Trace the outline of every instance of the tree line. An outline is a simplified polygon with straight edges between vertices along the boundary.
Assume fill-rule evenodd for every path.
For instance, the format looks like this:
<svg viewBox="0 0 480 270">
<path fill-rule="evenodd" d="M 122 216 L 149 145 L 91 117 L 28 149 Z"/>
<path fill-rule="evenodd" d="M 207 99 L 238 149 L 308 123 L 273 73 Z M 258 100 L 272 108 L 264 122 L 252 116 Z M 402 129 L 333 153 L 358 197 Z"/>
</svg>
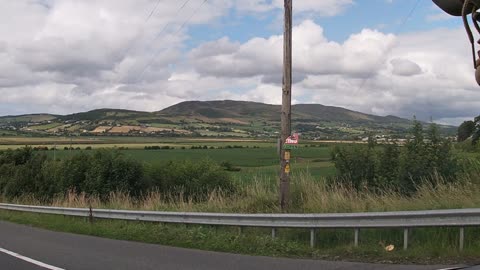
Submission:
<svg viewBox="0 0 480 270">
<path fill-rule="evenodd" d="M 156 165 L 144 164 L 126 156 L 119 151 L 106 149 L 94 150 L 90 153 L 79 152 L 69 157 L 54 160 L 43 153 L 36 152 L 31 148 L 27 147 L 19 149 L 0 152 L 0 194 L 8 198 L 30 195 L 40 199 L 48 200 L 68 192 L 84 193 L 106 198 L 113 192 L 123 192 L 135 197 L 139 197 L 150 191 L 159 191 L 166 194 L 177 195 L 181 193 L 186 197 L 201 200 L 214 190 L 220 189 L 226 192 L 233 191 L 235 187 L 229 174 L 219 165 L 211 160 L 167 162 L 163 164 Z"/>
<path fill-rule="evenodd" d="M 332 159 L 337 170 L 338 176 L 335 180 L 352 186 L 357 189 L 367 189 L 381 192 L 381 191 L 394 189 L 408 195 L 413 194 L 418 186 L 426 181 L 431 181 L 434 186 L 440 175 L 444 181 L 455 181 L 461 170 L 461 165 L 458 159 L 452 151 L 452 142 L 440 136 L 437 125 L 431 124 L 426 131 L 420 122 L 415 121 L 411 130 L 411 137 L 404 146 L 400 146 L 395 143 L 378 145 L 370 138 L 368 145 L 356 145 L 345 147 L 335 147 L 332 153 Z"/>
<path fill-rule="evenodd" d="M 472 121 L 464 121 L 459 127 L 457 133 L 457 138 L 459 142 L 463 142 L 471 138 L 471 142 L 473 145 L 477 144 L 477 143 L 480 138 L 480 116 L 478 116 Z"/>
</svg>

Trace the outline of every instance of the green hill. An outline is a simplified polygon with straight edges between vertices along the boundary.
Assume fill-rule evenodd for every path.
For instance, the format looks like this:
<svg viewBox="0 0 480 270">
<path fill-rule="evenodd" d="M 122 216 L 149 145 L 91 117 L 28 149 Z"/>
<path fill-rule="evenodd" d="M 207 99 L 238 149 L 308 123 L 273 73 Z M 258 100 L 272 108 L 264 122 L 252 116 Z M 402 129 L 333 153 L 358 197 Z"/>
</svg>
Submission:
<svg viewBox="0 0 480 270">
<path fill-rule="evenodd" d="M 4 130 L 8 128 L 28 132 L 52 134 L 66 134 L 73 133 L 89 135 L 133 135 L 181 136 L 246 137 L 264 137 L 273 138 L 278 137 L 281 106 L 254 102 L 224 100 L 222 101 L 188 101 L 177 104 L 156 112 L 149 112 L 115 109 L 101 109 L 61 116 L 46 114 L 38 114 L 0 117 L 0 129 Z M 370 133 L 395 137 L 404 137 L 411 125 L 412 121 L 394 116 L 379 116 L 357 112 L 340 107 L 326 106 L 318 104 L 299 104 L 292 106 L 292 128 L 307 138 L 334 139 L 353 139 L 365 136 Z M 456 127 L 441 126 L 442 131 L 446 134 L 454 134 Z"/>
<path fill-rule="evenodd" d="M 141 117 L 149 116 L 152 114 L 148 112 L 142 112 L 130 110 L 114 109 L 99 109 L 90 111 L 72 114 L 64 116 L 59 116 L 58 119 L 64 121 L 83 121 L 88 120 L 93 121 L 112 120 L 133 119 Z"/>
<path fill-rule="evenodd" d="M 47 114 L 25 114 L 27 115 L 22 115 L 12 116 L 12 115 L 0 117 L 0 123 L 20 122 L 25 123 L 39 122 L 53 120 L 59 117 L 57 115 Z"/>
<path fill-rule="evenodd" d="M 201 116 L 211 118 L 261 118 L 271 121 L 280 121 L 281 106 L 254 102 L 224 100 L 226 101 L 189 101 L 180 103 L 167 108 L 159 112 L 160 115 L 169 116 Z M 409 120 L 391 116 L 384 117 L 380 116 L 366 114 L 345 109 L 340 107 L 326 106 L 318 104 L 299 104 L 292 106 L 292 119 L 302 120 L 325 121 L 336 122 L 334 121 L 353 122 L 402 123 L 402 124 L 409 123 Z"/>
</svg>

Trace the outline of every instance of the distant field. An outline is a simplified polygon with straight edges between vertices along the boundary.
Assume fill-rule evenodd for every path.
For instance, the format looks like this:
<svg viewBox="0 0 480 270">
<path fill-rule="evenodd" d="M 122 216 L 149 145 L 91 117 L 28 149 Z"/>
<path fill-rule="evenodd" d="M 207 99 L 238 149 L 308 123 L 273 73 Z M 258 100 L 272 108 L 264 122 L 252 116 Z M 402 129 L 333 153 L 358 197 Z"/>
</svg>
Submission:
<svg viewBox="0 0 480 270">
<path fill-rule="evenodd" d="M 128 148 L 131 150 L 118 150 L 126 155 L 149 164 L 160 164 L 168 161 L 197 160 L 208 158 L 213 160 L 219 163 L 224 162 L 230 162 L 234 167 L 238 167 L 242 170 L 238 172 L 232 172 L 233 176 L 242 180 L 252 180 L 256 177 L 260 177 L 275 180 L 278 173 L 278 159 L 276 147 L 269 145 L 264 145 L 260 148 L 255 148 L 251 145 L 247 148 L 221 149 L 181 149 L 179 144 L 169 144 L 177 149 L 163 150 L 148 150 Z M 314 176 L 329 176 L 335 174 L 335 170 L 330 160 L 330 147 L 302 147 L 292 151 L 292 173 L 301 173 L 306 172 Z M 57 158 L 62 158 L 77 153 L 78 150 L 71 151 L 63 150 L 47 151 L 47 155 L 52 156 L 55 154 Z M 216 142 L 217 145 L 223 147 L 220 143 Z M 133 144 L 125 145 L 131 147 Z M 106 145 L 95 145 L 99 147 Z"/>
<path fill-rule="evenodd" d="M 207 146 L 208 148 L 213 147 L 215 148 L 231 146 L 254 147 L 274 147 L 275 143 L 261 142 L 220 142 L 204 141 L 196 142 L 198 141 L 182 142 L 167 141 L 161 142 L 146 142 L 142 143 L 128 142 L 107 142 L 93 141 L 88 143 L 84 142 L 75 142 L 71 144 L 67 141 L 60 141 L 56 142 L 45 142 L 29 143 L 21 144 L 19 141 L 15 144 L 0 144 L 0 150 L 13 149 L 21 148 L 26 146 L 35 147 L 46 147 L 52 150 L 56 146 L 56 150 L 61 150 L 65 147 L 79 148 L 84 151 L 87 147 L 95 149 L 104 148 L 121 148 L 136 149 L 138 150 L 153 146 L 168 146 L 176 148 L 191 148 L 192 146 L 199 147 Z"/>
<path fill-rule="evenodd" d="M 33 130 L 47 130 L 58 127 L 64 125 L 61 123 L 49 123 L 51 124 L 37 125 L 28 127 Z"/>
<path fill-rule="evenodd" d="M 134 143 L 138 144 L 165 143 L 192 144 L 205 142 L 216 143 L 260 143 L 274 143 L 274 140 L 258 140 L 252 139 L 230 138 L 176 138 L 154 137 L 139 137 L 117 136 L 104 136 L 82 137 L 31 137 L 9 136 L 0 136 L 0 145 L 43 145 L 66 144 L 110 144 L 127 144 Z"/>
<path fill-rule="evenodd" d="M 91 143 L 102 144 L 124 144 L 135 143 L 139 144 L 144 143 L 168 143 L 187 144 L 204 143 L 204 142 L 220 144 L 245 143 L 252 145 L 253 144 L 261 144 L 268 143 L 273 145 L 277 144 L 275 139 L 234 138 L 202 138 L 180 137 L 152 137 L 118 136 L 112 136 L 68 137 L 62 136 L 57 137 L 53 136 L 47 137 L 35 137 L 13 136 L 0 136 L 0 145 L 32 145 L 55 144 L 63 144 L 72 142 L 74 144 L 87 144 Z M 366 143 L 361 141 L 341 140 L 326 140 L 318 141 L 300 140 L 304 143 L 311 144 L 319 144 L 326 143 L 330 144 L 335 143 Z M 11 130 L 7 134 L 14 134 Z"/>
<path fill-rule="evenodd" d="M 30 145 L 48 145 L 73 143 L 74 144 L 85 144 L 100 143 L 104 141 L 102 138 L 91 137 L 89 138 L 85 138 L 71 137 L 73 138 L 65 137 L 21 137 L 0 137 L 0 145 L 23 145 L 21 146 Z"/>
<path fill-rule="evenodd" d="M 118 148 L 139 149 L 143 149 L 147 146 L 167 146 L 174 147 L 179 145 L 171 143 L 141 143 L 143 144 L 135 143 L 126 144 L 118 143 L 120 144 L 106 143 L 101 143 L 79 144 L 68 144 L 63 142 L 58 144 L 29 144 L 29 146 L 34 147 L 46 147 L 53 151 L 53 149 L 56 145 L 56 149 L 60 151 L 64 149 L 65 147 L 70 148 L 70 146 L 75 149 L 80 147 L 80 150 L 84 150 L 88 147 L 93 149 L 108 148 Z M 0 145 L 0 150 L 15 149 L 25 147 L 25 145 L 16 144 L 18 145 Z"/>
<path fill-rule="evenodd" d="M 51 149 L 56 145 L 56 151 L 50 150 L 45 153 L 50 156 L 60 158 L 77 153 L 78 150 L 68 151 L 63 149 L 71 146 L 75 149 L 80 148 L 83 152 L 88 147 L 93 149 L 104 148 L 117 148 L 126 155 L 138 160 L 151 164 L 157 164 L 169 161 L 194 160 L 209 158 L 217 162 L 229 162 L 235 167 L 239 167 L 241 172 L 231 172 L 234 177 L 244 180 L 254 179 L 256 177 L 260 177 L 275 180 L 278 173 L 278 158 L 275 140 L 233 139 L 223 138 L 219 139 L 207 138 L 173 138 L 151 137 L 131 137 L 99 136 L 97 137 L 49 137 L 41 138 L 19 137 L 0 137 L 0 150 L 21 148 L 27 145 L 34 147 L 46 147 Z M 330 147 L 306 147 L 302 144 L 299 149 L 292 151 L 292 173 L 307 172 L 315 176 L 329 176 L 335 174 L 335 170 L 330 160 Z M 176 148 L 168 150 L 144 150 L 145 147 L 166 146 Z M 308 145 L 327 145 L 320 142 L 307 142 Z M 205 147 L 209 149 L 190 149 L 194 147 Z M 226 148 L 228 147 L 243 147 L 241 148 Z"/>
</svg>

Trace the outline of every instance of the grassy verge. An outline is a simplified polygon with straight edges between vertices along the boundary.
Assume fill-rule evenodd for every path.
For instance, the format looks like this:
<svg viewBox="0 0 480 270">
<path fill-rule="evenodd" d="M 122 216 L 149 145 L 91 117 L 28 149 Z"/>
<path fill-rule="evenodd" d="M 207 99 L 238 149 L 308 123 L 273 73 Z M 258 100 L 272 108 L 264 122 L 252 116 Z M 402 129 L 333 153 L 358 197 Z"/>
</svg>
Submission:
<svg viewBox="0 0 480 270">
<path fill-rule="evenodd" d="M 0 219 L 12 222 L 34 226 L 51 230 L 125 240 L 180 247 L 254 255 L 297 258 L 307 258 L 333 260 L 345 260 L 384 263 L 452 264 L 469 262 L 474 263 L 480 255 L 480 240 L 474 236 L 479 234 L 479 229 L 467 229 L 466 240 L 467 245 L 465 251 L 461 253 L 457 251 L 455 237 L 459 231 L 451 229 L 423 229 L 415 230 L 412 235 L 411 248 L 406 251 L 400 250 L 402 236 L 400 230 L 368 230 L 362 231 L 362 241 L 360 247 L 354 248 L 351 242 L 353 235 L 352 231 L 342 230 L 322 230 L 317 233 L 317 248 L 312 249 L 308 245 L 308 237 L 309 233 L 305 230 L 281 229 L 275 241 L 270 237 L 268 229 L 247 228 L 240 234 L 238 228 L 230 227 L 192 226 L 185 226 L 138 222 L 103 220 L 95 220 L 93 225 L 83 218 L 68 217 L 4 211 L 0 211 Z M 394 244 L 397 248 L 392 252 L 386 252 L 383 247 L 387 244 Z"/>
<path fill-rule="evenodd" d="M 314 250 L 309 247 L 309 231 L 299 229 L 280 229 L 276 240 L 271 240 L 269 229 L 248 228 L 240 235 L 237 227 L 184 226 L 137 222 L 98 220 L 91 224 L 80 218 L 0 211 L 0 219 L 54 230 L 112 238 L 199 249 L 257 255 L 338 260 L 347 260 L 377 262 L 444 264 L 475 262 L 476 258 L 480 258 L 480 228 L 466 228 L 465 249 L 461 254 L 458 250 L 458 228 L 416 229 L 412 231 L 409 250 L 403 251 L 403 230 L 388 229 L 382 230 L 362 230 L 360 236 L 360 248 L 353 247 L 353 230 L 319 230 L 317 234 L 317 246 Z M 378 193 L 359 191 L 340 185 L 327 185 L 323 179 L 312 179 L 310 175 L 303 174 L 292 177 L 290 212 L 312 213 L 387 211 L 437 209 L 480 207 L 480 186 L 477 182 L 478 176 L 473 176 L 454 183 L 446 183 L 436 178 L 436 184 L 423 184 L 415 196 L 407 197 L 393 191 Z M 140 198 L 134 198 L 122 193 L 112 193 L 107 201 L 81 194 L 70 193 L 48 202 L 40 201 L 30 197 L 19 198 L 8 202 L 24 204 L 32 204 L 71 207 L 84 207 L 143 210 L 223 212 L 254 213 L 268 213 L 279 212 L 277 200 L 277 188 L 267 179 L 257 179 L 255 181 L 241 185 L 235 194 L 225 194 L 221 192 L 213 192 L 206 201 L 196 202 L 187 198 L 152 192 Z M 391 244 L 397 248 L 392 252 L 386 252 L 384 247 Z"/>
<path fill-rule="evenodd" d="M 454 183 L 447 183 L 440 178 L 428 181 L 418 187 L 418 192 L 411 196 L 405 196 L 400 193 L 390 190 L 378 193 L 367 190 L 356 190 L 348 186 L 338 184 L 328 185 L 324 178 L 315 178 L 306 173 L 294 175 L 291 180 L 290 205 L 288 211 L 294 213 L 325 213 L 391 211 L 442 209 L 471 208 L 480 208 L 480 185 L 478 181 L 480 175 L 459 180 Z M 221 191 L 215 191 L 209 194 L 208 199 L 204 201 L 195 201 L 180 195 L 163 194 L 158 192 L 151 192 L 139 198 L 134 198 L 124 193 L 111 193 L 107 200 L 102 200 L 97 197 L 84 194 L 69 193 L 55 198 L 46 202 L 29 196 L 22 197 L 11 200 L 7 200 L 0 197 L 0 201 L 36 205 L 48 205 L 66 207 L 78 207 L 85 208 L 90 206 L 97 208 L 143 210 L 166 211 L 220 212 L 249 213 L 276 213 L 281 212 L 278 206 L 278 189 L 275 181 L 270 178 L 255 177 L 251 182 L 239 183 L 235 193 L 225 193 Z"/>
</svg>

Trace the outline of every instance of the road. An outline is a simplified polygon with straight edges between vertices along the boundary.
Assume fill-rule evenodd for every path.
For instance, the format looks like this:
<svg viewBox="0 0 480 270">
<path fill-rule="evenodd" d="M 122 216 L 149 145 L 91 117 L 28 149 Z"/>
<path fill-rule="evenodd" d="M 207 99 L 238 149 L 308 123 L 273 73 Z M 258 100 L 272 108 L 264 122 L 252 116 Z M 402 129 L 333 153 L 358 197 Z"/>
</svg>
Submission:
<svg viewBox="0 0 480 270">
<path fill-rule="evenodd" d="M 442 268 L 431 266 L 415 266 L 385 265 L 339 262 L 332 262 L 313 260 L 302 260 L 247 256 L 185 249 L 125 241 L 113 240 L 95 237 L 56 232 L 0 221 L 0 269 L 18 270 L 61 269 L 86 269 L 90 270 L 101 269 L 114 269 L 118 270 L 129 269 L 157 269 L 206 270 L 243 269 L 254 270 L 267 269 L 284 270 L 291 269 L 316 270 L 320 269 L 325 270 L 374 270 L 378 269 L 397 270 L 426 270 Z"/>
</svg>

